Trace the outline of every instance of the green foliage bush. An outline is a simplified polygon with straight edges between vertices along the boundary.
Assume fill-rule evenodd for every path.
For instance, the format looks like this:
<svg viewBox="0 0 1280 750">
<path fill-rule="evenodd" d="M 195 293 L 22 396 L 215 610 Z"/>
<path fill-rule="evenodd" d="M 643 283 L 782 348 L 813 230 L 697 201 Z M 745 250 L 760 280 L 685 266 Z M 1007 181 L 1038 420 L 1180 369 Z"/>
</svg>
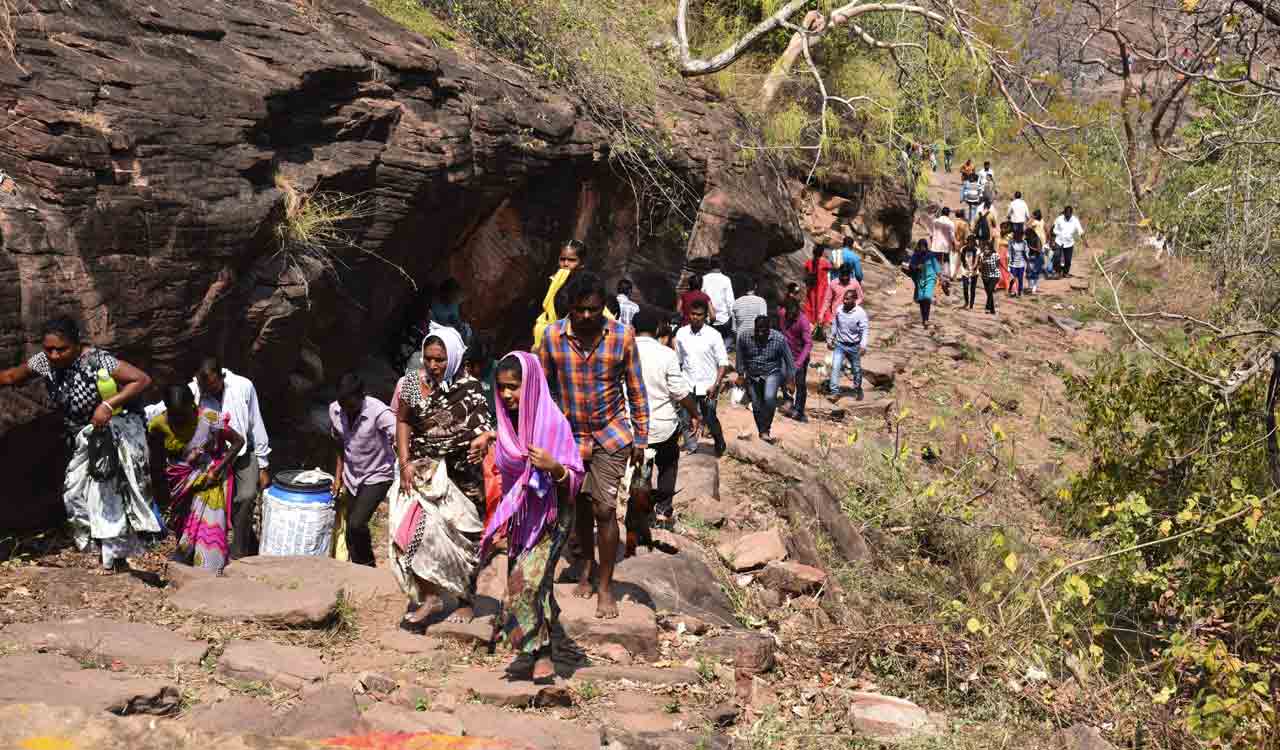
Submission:
<svg viewBox="0 0 1280 750">
<path fill-rule="evenodd" d="M 1093 462 L 1066 493 L 1066 508 L 1078 529 L 1087 531 L 1108 556 L 1067 576 L 1056 610 L 1067 638 L 1080 637 L 1118 658 L 1131 653 L 1140 663 L 1152 656 L 1159 670 L 1151 701 L 1176 707 L 1185 731 L 1206 741 L 1257 747 L 1277 729 L 1272 686 L 1280 674 L 1277 665 L 1280 629 L 1280 516 L 1274 509 L 1275 493 L 1266 470 L 1263 384 L 1247 386 L 1228 399 L 1171 364 L 1136 356 L 1123 356 L 1102 362 L 1092 376 L 1068 378 L 1068 395 L 1083 408 L 1082 437 L 1093 449 Z M 1168 351 L 1178 364 L 1200 372 L 1218 373 L 1239 359 L 1233 347 L 1205 339 Z"/>
</svg>

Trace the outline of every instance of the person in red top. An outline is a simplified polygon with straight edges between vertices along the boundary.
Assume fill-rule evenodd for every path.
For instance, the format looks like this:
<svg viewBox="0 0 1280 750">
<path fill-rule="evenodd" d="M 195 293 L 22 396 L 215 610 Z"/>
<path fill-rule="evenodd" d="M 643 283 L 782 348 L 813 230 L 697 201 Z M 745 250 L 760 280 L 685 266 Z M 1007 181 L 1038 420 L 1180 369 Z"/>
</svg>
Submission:
<svg viewBox="0 0 1280 750">
<path fill-rule="evenodd" d="M 822 245 L 815 245 L 811 259 L 805 262 L 806 282 L 806 292 L 802 307 L 802 311 L 807 319 L 821 329 L 823 318 L 823 308 L 826 301 L 829 272 L 833 266 L 825 256 L 825 251 Z"/>
<path fill-rule="evenodd" d="M 858 306 L 862 305 L 864 300 L 864 292 L 862 286 L 852 275 L 852 267 L 847 265 L 840 267 L 836 281 L 829 282 L 827 293 L 823 307 L 822 325 L 826 326 L 832 323 L 836 310 L 843 305 L 844 293 L 849 290 L 854 290 Z"/>
<path fill-rule="evenodd" d="M 678 309 L 682 316 L 683 323 L 687 325 L 690 321 L 689 316 L 690 304 L 696 300 L 704 302 L 707 306 L 709 320 L 714 320 L 716 312 L 710 297 L 702 289 L 702 278 L 700 274 L 694 273 L 688 278 L 688 290 L 680 295 L 678 303 Z"/>
</svg>

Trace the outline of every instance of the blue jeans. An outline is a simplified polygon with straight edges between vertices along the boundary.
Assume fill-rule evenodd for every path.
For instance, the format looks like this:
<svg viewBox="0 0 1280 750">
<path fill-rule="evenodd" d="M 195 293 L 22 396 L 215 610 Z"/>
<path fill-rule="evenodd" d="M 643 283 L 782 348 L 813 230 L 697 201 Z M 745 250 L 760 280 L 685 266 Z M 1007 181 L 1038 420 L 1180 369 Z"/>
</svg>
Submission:
<svg viewBox="0 0 1280 750">
<path fill-rule="evenodd" d="M 1015 294 L 1014 290 L 1015 282 L 1017 287 L 1017 294 L 1022 294 L 1024 290 L 1024 280 L 1025 266 L 1021 267 L 1010 267 L 1010 273 L 1012 277 L 1009 288 L 1009 293 L 1011 296 Z"/>
<path fill-rule="evenodd" d="M 763 435 L 770 434 L 773 421 L 777 407 L 777 395 L 783 380 L 783 374 L 780 372 L 760 378 L 753 378 L 748 382 L 751 394 L 753 414 L 759 434 Z"/>
<path fill-rule="evenodd" d="M 861 351 L 859 345 L 836 344 L 833 349 L 833 356 L 831 372 L 829 382 L 829 390 L 833 395 L 838 394 L 843 365 L 847 359 L 851 367 L 854 387 L 859 389 L 862 384 Z"/>
<path fill-rule="evenodd" d="M 721 451 L 724 445 L 723 430 L 717 414 L 717 400 L 709 398 L 705 395 L 694 395 L 693 397 L 699 411 L 699 415 L 706 429 L 710 433 L 717 451 Z M 681 422 L 681 428 L 685 436 L 685 448 L 690 452 L 696 451 L 698 446 L 697 438 L 691 429 L 692 425 L 682 406 L 677 408 L 682 417 Z"/>
</svg>

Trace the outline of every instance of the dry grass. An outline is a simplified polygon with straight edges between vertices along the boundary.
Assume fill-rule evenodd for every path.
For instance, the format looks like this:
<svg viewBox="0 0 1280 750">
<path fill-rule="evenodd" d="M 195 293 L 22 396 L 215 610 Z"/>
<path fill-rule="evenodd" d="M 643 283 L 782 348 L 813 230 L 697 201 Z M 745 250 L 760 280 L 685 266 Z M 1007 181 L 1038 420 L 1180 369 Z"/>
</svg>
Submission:
<svg viewBox="0 0 1280 750">
<path fill-rule="evenodd" d="M 25 69 L 18 62 L 16 55 L 17 31 L 17 20 L 19 13 L 19 0 L 0 0 L 0 52 L 6 56 L 21 70 L 25 73 Z"/>
</svg>

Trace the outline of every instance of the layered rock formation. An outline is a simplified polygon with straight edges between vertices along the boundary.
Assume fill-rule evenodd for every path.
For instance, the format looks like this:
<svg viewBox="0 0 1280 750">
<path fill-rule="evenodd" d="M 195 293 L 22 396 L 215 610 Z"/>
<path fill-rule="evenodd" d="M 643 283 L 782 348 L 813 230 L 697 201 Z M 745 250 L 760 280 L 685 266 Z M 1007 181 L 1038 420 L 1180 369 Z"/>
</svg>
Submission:
<svg viewBox="0 0 1280 750">
<path fill-rule="evenodd" d="M 445 49 L 396 25 L 359 0 L 191 4 L 168 0 L 104 0 L 92 3 L 28 0 L 16 5 L 17 47 L 12 62 L 0 52 L 0 169 L 11 178 L 0 192 L 0 364 L 10 365 L 37 348 L 40 324 L 64 312 L 84 320 L 89 339 L 144 367 L 161 383 L 186 379 L 201 356 L 215 354 L 258 383 L 267 420 L 277 431 L 305 412 L 317 389 L 382 349 L 413 289 L 406 276 L 425 282 L 456 275 L 466 292 L 465 314 L 501 347 L 522 343 L 560 241 L 574 236 L 590 246 L 589 264 L 610 276 L 635 278 L 642 300 L 669 306 L 688 258 L 720 255 L 729 269 L 754 269 L 802 244 L 787 184 L 760 159 L 746 166 L 725 134 L 741 126 L 739 115 L 696 84 L 662 92 L 654 122 L 673 146 L 667 163 L 701 199 L 691 228 L 677 220 L 639 237 L 634 187 L 611 160 L 607 135 L 580 114 L 580 103 L 513 66 L 473 49 Z M 284 213 L 280 177 L 301 193 L 317 190 L 355 195 L 368 215 L 342 227 L 354 246 L 338 250 L 329 271 L 316 259 L 282 252 L 275 235 Z M 8 478 L 57 451 L 57 436 L 29 425 L 43 412 L 38 399 L 0 390 L 0 471 Z M 57 471 L 11 488 L 17 498 L 49 490 Z M 0 516 L 0 528 L 15 526 L 19 518 Z"/>
</svg>

